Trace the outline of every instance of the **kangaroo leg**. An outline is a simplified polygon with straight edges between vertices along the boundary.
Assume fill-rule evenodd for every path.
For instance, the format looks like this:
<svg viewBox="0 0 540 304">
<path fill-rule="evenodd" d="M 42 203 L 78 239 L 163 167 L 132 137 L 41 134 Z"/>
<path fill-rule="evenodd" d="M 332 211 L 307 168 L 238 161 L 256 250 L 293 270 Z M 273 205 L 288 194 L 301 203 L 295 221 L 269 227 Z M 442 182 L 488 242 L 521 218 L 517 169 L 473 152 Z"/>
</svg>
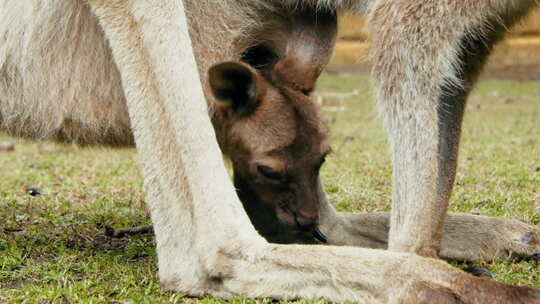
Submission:
<svg viewBox="0 0 540 304">
<path fill-rule="evenodd" d="M 508 259 L 529 257 L 540 252 L 540 228 L 528 225 L 516 220 L 457 213 L 449 213 L 444 224 L 440 255 L 443 259 L 465 261 L 492 260 L 497 258 Z M 321 216 L 320 223 L 320 229 L 327 238 L 329 244 L 338 245 L 355 246 L 380 249 L 386 249 L 388 245 L 388 235 L 390 223 L 390 214 L 381 212 L 373 213 L 361 213 L 339 212 L 333 210 L 333 217 Z M 333 207 L 326 207 L 324 213 L 329 213 L 328 209 Z"/>
<path fill-rule="evenodd" d="M 205 280 L 206 270 L 203 265 L 216 253 L 210 248 L 242 246 L 242 241 L 233 244 L 230 240 L 247 240 L 254 245 L 263 242 L 254 230 L 237 197 L 224 165 L 209 117 L 188 33 L 182 1 L 97 1 L 89 1 L 110 43 L 114 59 L 120 72 L 143 176 L 146 193 L 156 238 L 160 277 L 161 282 L 186 290 L 205 290 L 200 282 Z"/>
<path fill-rule="evenodd" d="M 280 299 L 313 298 L 322 297 L 332 301 L 357 301 L 361 303 L 498 303 L 540 303 L 540 290 L 532 288 L 511 286 L 473 277 L 450 266 L 443 261 L 421 257 L 414 254 L 348 247 L 292 245 L 274 245 L 270 244 L 256 251 L 231 251 L 226 248 L 219 252 L 221 265 L 215 265 L 211 279 L 215 284 L 209 286 L 208 293 L 228 297 L 233 294 L 240 294 L 251 297 L 269 297 Z"/>
<path fill-rule="evenodd" d="M 470 261 L 528 257 L 540 252 L 540 228 L 528 225 L 519 221 L 500 218 L 459 213 L 449 213 L 444 224 L 440 258 L 451 260 Z M 328 200 L 319 180 L 319 195 L 321 203 L 319 218 L 320 229 L 326 237 L 329 244 L 336 245 L 354 246 L 378 249 L 388 249 L 388 237 L 390 226 L 390 214 L 386 212 L 364 213 L 338 212 Z"/>
<path fill-rule="evenodd" d="M 501 37 L 505 29 L 534 2 L 482 1 L 467 2 L 465 10 L 463 1 L 408 1 L 381 1 L 376 3 L 371 12 L 371 25 L 374 30 L 374 73 L 380 110 L 389 134 L 393 159 L 393 202 L 388 246 L 390 250 L 412 252 L 426 256 L 435 257 L 439 253 L 443 236 L 443 225 L 455 175 L 461 124 L 465 101 L 478 73 L 489 53 L 493 44 Z"/>
</svg>

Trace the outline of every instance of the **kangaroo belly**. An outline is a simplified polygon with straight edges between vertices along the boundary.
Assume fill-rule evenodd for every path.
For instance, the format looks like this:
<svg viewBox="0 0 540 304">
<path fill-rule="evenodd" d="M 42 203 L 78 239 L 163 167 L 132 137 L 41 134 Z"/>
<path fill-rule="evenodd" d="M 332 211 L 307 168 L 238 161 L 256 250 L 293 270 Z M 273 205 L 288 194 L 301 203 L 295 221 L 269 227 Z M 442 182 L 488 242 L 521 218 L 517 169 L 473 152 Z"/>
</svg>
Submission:
<svg viewBox="0 0 540 304">
<path fill-rule="evenodd" d="M 58 1 L 4 0 L 0 6 L 0 125 L 2 129 L 16 135 L 40 138 L 53 138 L 66 141 L 75 141 L 88 144 L 101 144 L 128 145 L 133 143 L 133 139 L 121 84 L 120 75 L 113 61 L 107 42 L 101 29 L 88 6 L 79 1 Z"/>
</svg>

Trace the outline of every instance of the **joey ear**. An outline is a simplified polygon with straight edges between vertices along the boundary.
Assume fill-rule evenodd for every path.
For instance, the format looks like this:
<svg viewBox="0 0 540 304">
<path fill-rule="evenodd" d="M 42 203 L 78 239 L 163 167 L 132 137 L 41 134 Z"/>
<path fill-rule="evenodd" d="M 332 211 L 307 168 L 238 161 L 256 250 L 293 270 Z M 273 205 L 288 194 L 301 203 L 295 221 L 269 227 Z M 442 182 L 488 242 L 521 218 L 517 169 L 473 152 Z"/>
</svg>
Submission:
<svg viewBox="0 0 540 304">
<path fill-rule="evenodd" d="M 258 104 L 260 98 L 265 94 L 265 84 L 257 71 L 246 64 L 238 62 L 224 62 L 212 66 L 209 70 L 209 84 L 213 94 L 216 99 L 222 107 L 230 109 L 233 113 L 241 115 L 245 114 L 253 110 Z"/>
</svg>

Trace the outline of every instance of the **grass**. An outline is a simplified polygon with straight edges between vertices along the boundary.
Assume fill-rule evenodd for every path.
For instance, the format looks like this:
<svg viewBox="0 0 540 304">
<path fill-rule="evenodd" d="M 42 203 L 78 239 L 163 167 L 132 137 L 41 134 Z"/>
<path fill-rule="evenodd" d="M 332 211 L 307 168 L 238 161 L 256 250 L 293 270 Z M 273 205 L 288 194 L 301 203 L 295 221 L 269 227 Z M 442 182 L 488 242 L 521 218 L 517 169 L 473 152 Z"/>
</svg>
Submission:
<svg viewBox="0 0 540 304">
<path fill-rule="evenodd" d="M 0 293 L 1 303 L 222 303 L 218 298 L 192 299 L 177 293 L 163 292 L 159 289 L 153 237 L 147 234 L 114 241 L 103 236 L 103 225 L 119 227 L 149 224 L 134 149 L 81 148 L 77 146 L 19 140 L 0 135 L 0 141 L 8 140 L 16 144 L 15 152 L 0 152 Z M 465 121 L 458 176 L 450 210 L 513 218 L 535 225 L 540 225 L 540 109 L 540 84 L 485 81 L 481 83 L 469 100 Z M 320 92 L 348 92 L 359 88 L 360 96 L 345 98 L 326 98 L 323 103 L 323 112 L 331 131 L 333 152 L 322 172 L 326 189 L 332 201 L 342 210 L 382 211 L 390 208 L 391 171 L 386 139 L 370 97 L 368 78 L 360 75 L 323 75 L 319 87 Z M 540 265 L 536 262 L 512 263 L 497 261 L 477 264 L 494 272 L 498 281 L 540 287 Z M 25 192 L 28 187 L 39 187 L 43 195 L 32 197 Z M 253 303 L 257 301 L 236 297 L 231 303 Z M 299 303 L 325 303 L 321 300 Z"/>
</svg>

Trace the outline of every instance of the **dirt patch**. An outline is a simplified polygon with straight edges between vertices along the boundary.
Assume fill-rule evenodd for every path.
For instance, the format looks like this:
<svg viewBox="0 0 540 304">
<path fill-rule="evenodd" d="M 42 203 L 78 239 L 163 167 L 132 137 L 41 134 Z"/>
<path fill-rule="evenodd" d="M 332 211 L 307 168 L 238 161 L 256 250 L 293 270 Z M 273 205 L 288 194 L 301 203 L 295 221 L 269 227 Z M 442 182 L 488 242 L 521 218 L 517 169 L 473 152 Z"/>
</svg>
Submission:
<svg viewBox="0 0 540 304">
<path fill-rule="evenodd" d="M 102 234 L 104 235 L 97 235 L 92 241 L 92 248 L 97 251 L 109 251 L 124 250 L 126 247 L 129 241 L 127 238 L 111 238 Z"/>
<path fill-rule="evenodd" d="M 510 80 L 515 81 L 540 81 L 540 65 L 530 65 L 526 66 L 510 66 L 503 68 L 487 68 L 485 72 L 481 75 L 483 79 Z"/>
<path fill-rule="evenodd" d="M 0 285 L 1 288 L 5 290 L 16 289 L 20 288 L 21 287 L 26 284 L 34 284 L 39 282 L 39 279 L 34 278 L 32 279 L 22 278 L 19 278 L 15 279 L 11 279 L 3 280 Z"/>
</svg>

